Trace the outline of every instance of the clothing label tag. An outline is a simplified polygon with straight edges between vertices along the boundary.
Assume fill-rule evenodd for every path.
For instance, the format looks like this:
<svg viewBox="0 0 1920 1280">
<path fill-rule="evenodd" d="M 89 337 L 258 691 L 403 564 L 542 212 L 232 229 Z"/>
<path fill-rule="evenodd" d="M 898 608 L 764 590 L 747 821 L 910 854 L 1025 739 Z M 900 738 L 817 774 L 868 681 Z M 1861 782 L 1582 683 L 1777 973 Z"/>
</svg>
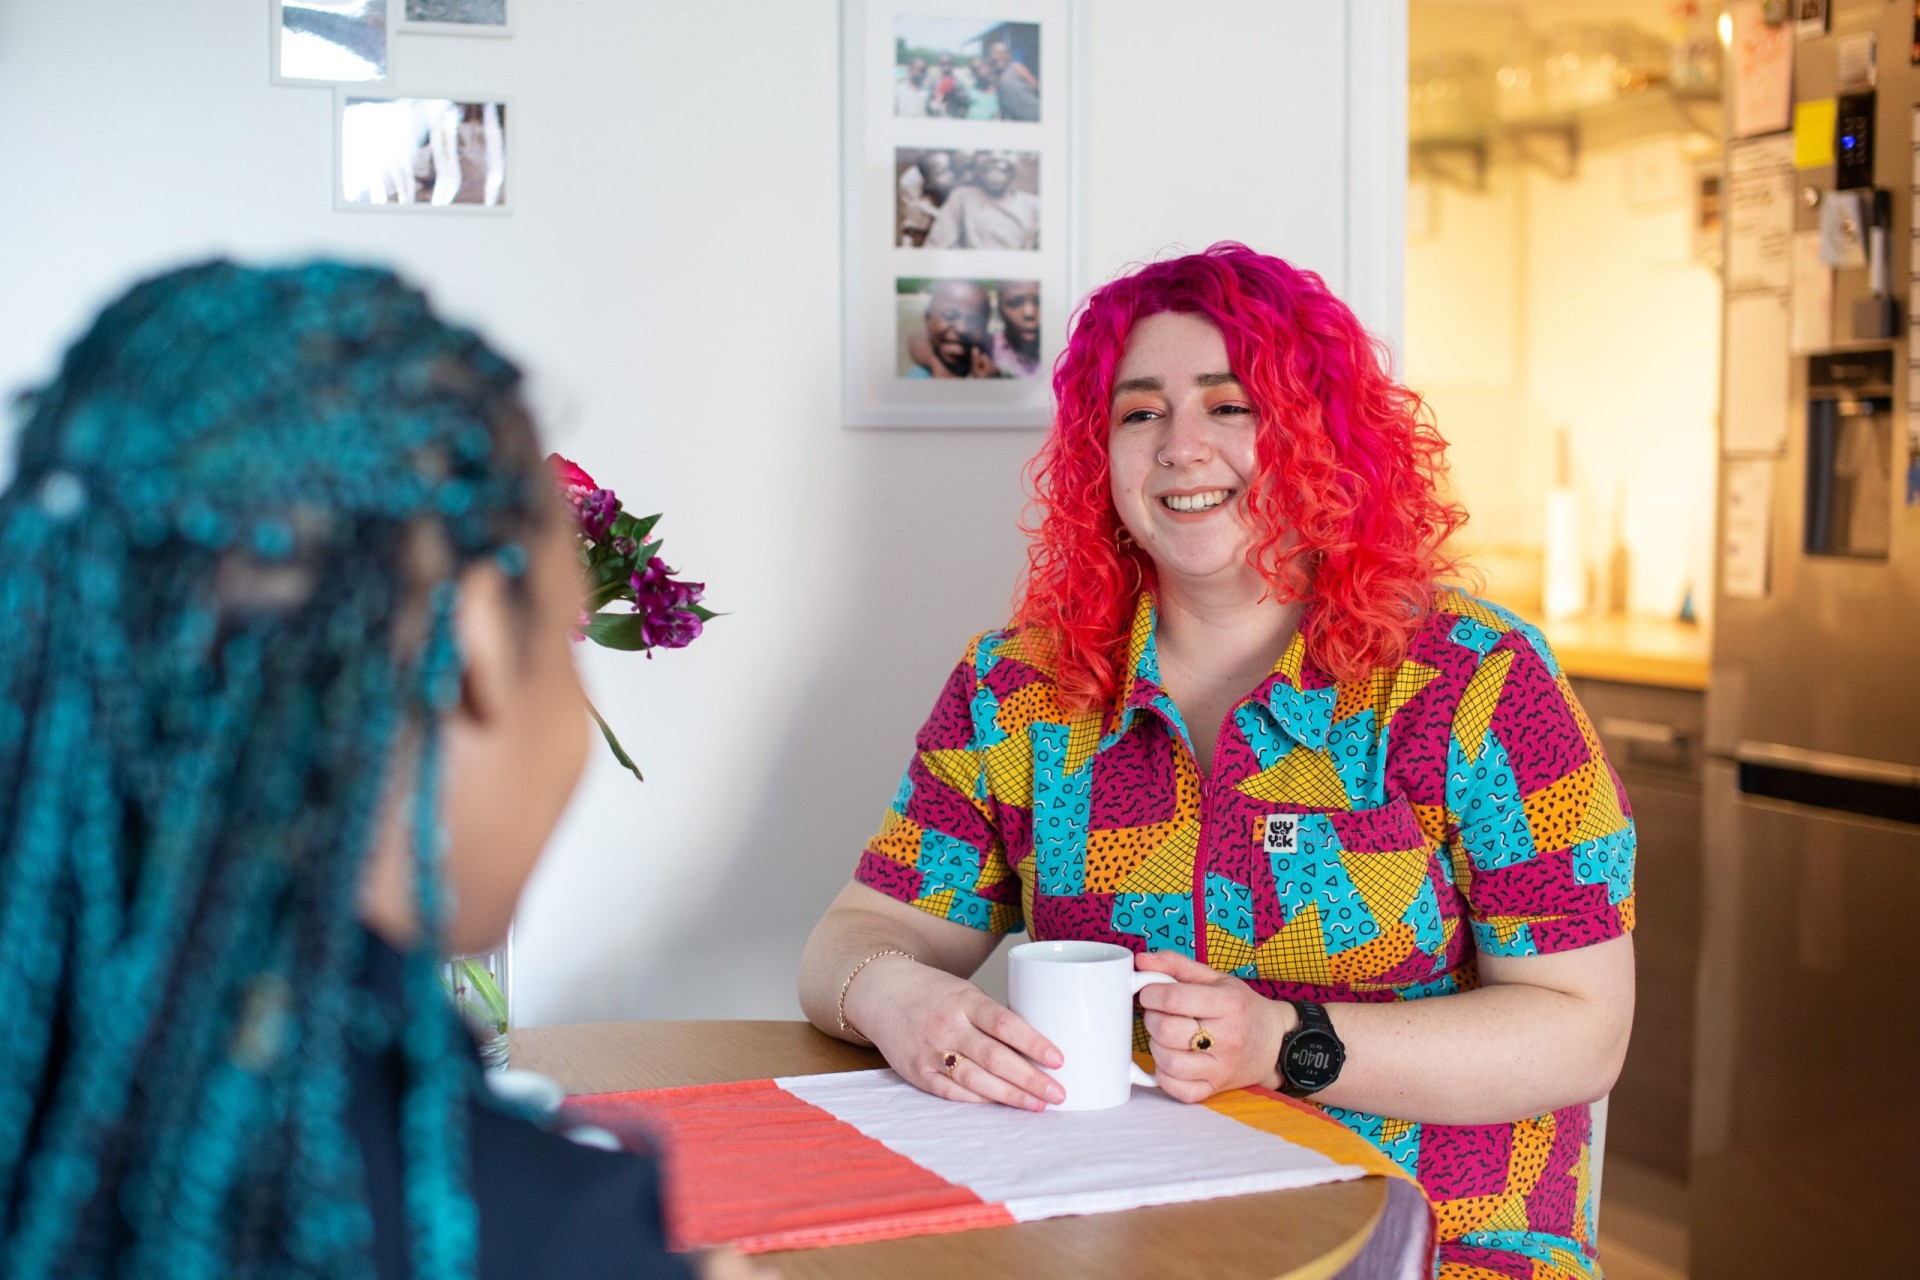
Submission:
<svg viewBox="0 0 1920 1280">
<path fill-rule="evenodd" d="M 1290 854 L 1297 851 L 1297 838 L 1299 819 L 1297 815 L 1274 814 L 1267 817 L 1265 821 L 1264 848 L 1268 854 Z"/>
</svg>

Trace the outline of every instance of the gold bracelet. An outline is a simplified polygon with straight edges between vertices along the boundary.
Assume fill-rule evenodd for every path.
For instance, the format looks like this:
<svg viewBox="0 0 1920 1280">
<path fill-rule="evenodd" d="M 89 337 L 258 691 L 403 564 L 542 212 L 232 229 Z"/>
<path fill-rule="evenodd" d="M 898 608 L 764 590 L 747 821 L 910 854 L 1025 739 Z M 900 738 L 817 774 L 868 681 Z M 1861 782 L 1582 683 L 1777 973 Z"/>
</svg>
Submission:
<svg viewBox="0 0 1920 1280">
<path fill-rule="evenodd" d="M 849 1022 L 846 1016 L 846 999 L 852 982 L 865 967 L 877 959 L 888 956 L 899 956 L 917 963 L 917 957 L 906 951 L 894 948 L 887 948 L 870 954 L 855 966 L 844 981 L 840 990 L 837 1003 L 838 1026 L 841 1032 L 852 1036 L 870 1046 L 874 1043 Z"/>
</svg>

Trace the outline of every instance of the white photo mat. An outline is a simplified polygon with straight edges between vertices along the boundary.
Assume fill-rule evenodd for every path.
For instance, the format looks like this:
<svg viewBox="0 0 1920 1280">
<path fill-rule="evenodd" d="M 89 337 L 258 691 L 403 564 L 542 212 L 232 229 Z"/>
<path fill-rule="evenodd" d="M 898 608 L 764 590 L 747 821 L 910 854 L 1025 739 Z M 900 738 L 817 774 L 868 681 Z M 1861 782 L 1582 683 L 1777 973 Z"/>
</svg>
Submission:
<svg viewBox="0 0 1920 1280">
<path fill-rule="evenodd" d="M 391 0 L 397 7 L 398 31 L 408 34 L 504 37 L 512 34 L 516 8 L 521 0 L 498 0 L 504 14 L 504 21 L 499 23 L 455 22 L 416 19 L 408 16 L 408 10 L 415 0 Z"/>
<path fill-rule="evenodd" d="M 842 90 L 843 280 L 843 423 L 855 428 L 1044 428 L 1052 417 L 1051 370 L 1085 281 L 1083 218 L 1086 113 L 1084 52 L 1087 0 L 843 0 Z M 1002 23 L 1038 24 L 1040 118 L 1037 122 L 895 116 L 896 19 L 975 20 L 982 32 Z M 1038 154 L 1039 248 L 1032 250 L 909 247 L 896 244 L 897 151 L 1000 151 Z M 1040 357 L 1038 373 L 1026 377 L 949 378 L 903 377 L 903 302 L 897 281 L 920 280 L 1039 281 L 1040 290 Z"/>
<path fill-rule="evenodd" d="M 513 95 L 432 91 L 399 91 L 380 86 L 337 85 L 333 107 L 333 158 L 329 178 L 335 211 L 382 213 L 421 213 L 458 216 L 503 216 L 512 212 L 516 199 L 518 117 L 513 107 Z M 447 101 L 462 105 L 493 105 L 499 108 L 504 155 L 504 174 L 499 204 L 467 203 L 434 204 L 424 201 L 378 203 L 348 199 L 345 193 L 347 132 L 346 111 L 350 102 L 395 102 L 412 100 Z"/>
<path fill-rule="evenodd" d="M 394 40 L 398 13 L 406 0 L 372 0 L 372 4 L 384 10 L 384 76 L 355 79 L 321 76 L 289 76 L 282 73 L 286 7 L 299 8 L 303 6 L 283 4 L 283 0 L 269 0 L 270 41 L 269 54 L 270 83 L 277 85 L 324 87 L 346 84 L 384 88 L 394 83 Z"/>
</svg>

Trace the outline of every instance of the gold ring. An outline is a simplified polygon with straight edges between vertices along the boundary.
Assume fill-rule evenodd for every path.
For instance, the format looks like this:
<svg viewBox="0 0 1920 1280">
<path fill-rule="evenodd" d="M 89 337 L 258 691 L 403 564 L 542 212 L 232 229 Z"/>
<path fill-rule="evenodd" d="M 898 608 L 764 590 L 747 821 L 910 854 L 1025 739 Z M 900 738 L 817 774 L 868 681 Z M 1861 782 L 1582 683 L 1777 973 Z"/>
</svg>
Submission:
<svg viewBox="0 0 1920 1280">
<path fill-rule="evenodd" d="M 963 1060 L 961 1055 L 953 1051 L 947 1051 L 942 1058 L 942 1066 L 945 1073 L 951 1076 L 959 1064 Z"/>
<path fill-rule="evenodd" d="M 1202 1024 L 1196 1019 L 1196 1031 L 1190 1039 L 1188 1047 L 1190 1051 L 1201 1052 L 1207 1052 L 1213 1047 L 1214 1041 L 1211 1035 Z"/>
</svg>

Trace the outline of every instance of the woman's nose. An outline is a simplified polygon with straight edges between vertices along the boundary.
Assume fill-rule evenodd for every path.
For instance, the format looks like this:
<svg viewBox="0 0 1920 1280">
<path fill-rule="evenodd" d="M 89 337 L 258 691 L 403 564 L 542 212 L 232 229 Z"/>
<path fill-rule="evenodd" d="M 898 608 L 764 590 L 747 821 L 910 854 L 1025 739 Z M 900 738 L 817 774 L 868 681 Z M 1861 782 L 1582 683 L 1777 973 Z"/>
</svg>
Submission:
<svg viewBox="0 0 1920 1280">
<path fill-rule="evenodd" d="M 1175 467 L 1203 462 L 1211 458 L 1212 450 L 1208 419 L 1200 408 L 1175 407 L 1168 417 L 1165 440 L 1159 455 L 1166 464 Z"/>
</svg>

